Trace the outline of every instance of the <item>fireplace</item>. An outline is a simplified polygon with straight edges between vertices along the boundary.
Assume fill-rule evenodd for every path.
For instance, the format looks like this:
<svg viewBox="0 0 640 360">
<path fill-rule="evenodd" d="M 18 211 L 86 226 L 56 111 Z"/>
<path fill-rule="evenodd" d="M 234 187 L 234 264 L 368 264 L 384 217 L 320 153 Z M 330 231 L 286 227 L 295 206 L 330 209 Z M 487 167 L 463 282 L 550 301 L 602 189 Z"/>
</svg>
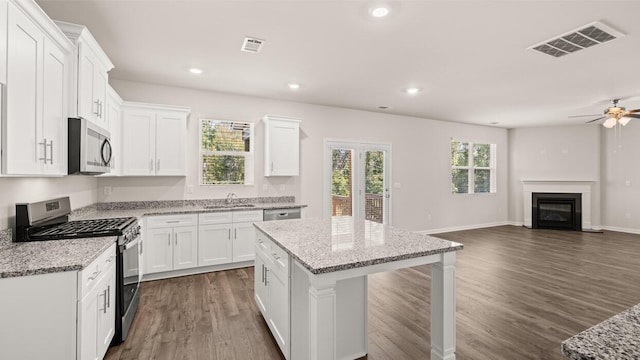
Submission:
<svg viewBox="0 0 640 360">
<path fill-rule="evenodd" d="M 539 229 L 557 229 L 582 231 L 582 193 L 542 193 L 534 192 L 532 195 L 532 227 Z"/>
</svg>

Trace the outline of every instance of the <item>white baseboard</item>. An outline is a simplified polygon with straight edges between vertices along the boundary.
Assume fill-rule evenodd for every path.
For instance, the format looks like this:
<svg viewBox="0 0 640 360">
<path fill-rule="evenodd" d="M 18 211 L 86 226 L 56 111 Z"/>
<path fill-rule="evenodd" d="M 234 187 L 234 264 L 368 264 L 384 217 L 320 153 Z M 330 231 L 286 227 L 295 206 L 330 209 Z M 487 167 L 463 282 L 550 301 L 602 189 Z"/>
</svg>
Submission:
<svg viewBox="0 0 640 360">
<path fill-rule="evenodd" d="M 619 227 L 606 226 L 602 226 L 601 228 L 602 230 L 606 230 L 620 232 L 635 234 L 640 234 L 640 229 L 625 228 Z"/>
<path fill-rule="evenodd" d="M 483 228 L 500 226 L 509 225 L 513 225 L 513 222 L 507 221 L 498 222 L 481 224 L 468 225 L 451 227 L 435 229 L 431 229 L 416 231 L 417 233 L 426 234 L 432 234 L 450 232 L 456 231 L 469 230 Z"/>
</svg>

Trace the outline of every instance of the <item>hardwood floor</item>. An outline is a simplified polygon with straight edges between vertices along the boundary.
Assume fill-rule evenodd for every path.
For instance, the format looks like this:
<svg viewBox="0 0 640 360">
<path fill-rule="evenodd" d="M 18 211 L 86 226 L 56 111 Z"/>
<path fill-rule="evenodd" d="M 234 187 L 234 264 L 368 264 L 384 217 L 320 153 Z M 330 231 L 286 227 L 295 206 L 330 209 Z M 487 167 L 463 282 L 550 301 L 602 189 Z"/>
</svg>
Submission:
<svg viewBox="0 0 640 360">
<path fill-rule="evenodd" d="M 457 253 L 457 359 L 481 360 L 486 359 L 563 359 L 559 349 L 563 340 L 619 312 L 640 302 L 640 235 L 609 232 L 603 234 L 529 229 L 511 226 L 455 232 L 437 235 L 443 238 L 464 243 L 465 249 Z M 105 359 L 282 359 L 281 355 L 253 301 L 253 268 L 240 269 L 143 283 L 141 287 L 141 303 L 128 338 L 124 344 L 110 349 Z M 377 274 L 369 276 L 369 352 L 368 359 L 429 359 L 429 266 L 418 267 Z"/>
</svg>

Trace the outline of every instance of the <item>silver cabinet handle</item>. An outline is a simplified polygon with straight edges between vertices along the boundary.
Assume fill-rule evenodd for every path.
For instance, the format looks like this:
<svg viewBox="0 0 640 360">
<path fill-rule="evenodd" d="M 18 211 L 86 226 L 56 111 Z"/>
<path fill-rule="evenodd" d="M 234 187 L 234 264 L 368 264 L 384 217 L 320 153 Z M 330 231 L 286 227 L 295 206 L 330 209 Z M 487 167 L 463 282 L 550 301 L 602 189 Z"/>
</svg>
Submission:
<svg viewBox="0 0 640 360">
<path fill-rule="evenodd" d="M 279 260 L 281 258 L 276 254 L 278 253 L 272 253 L 272 257 L 273 256 L 275 260 Z"/>
<path fill-rule="evenodd" d="M 107 308 L 106 301 L 106 290 L 104 290 L 98 295 L 103 297 L 102 306 L 104 307 L 100 308 L 99 307 L 99 311 L 103 311 L 101 312 L 106 313 L 106 306 Z"/>
<path fill-rule="evenodd" d="M 157 159 L 156 162 L 156 171 L 159 172 L 160 170 L 160 159 Z"/>
<path fill-rule="evenodd" d="M 52 141 L 51 139 L 49 144 L 46 144 L 46 138 L 45 141 L 45 165 L 47 161 L 46 156 L 46 149 L 48 145 L 50 147 L 50 151 L 49 153 L 50 157 L 49 162 L 52 166 L 53 162 L 53 139 Z"/>
<path fill-rule="evenodd" d="M 268 276 L 269 268 L 265 266 L 265 279 L 264 283 L 266 287 L 267 286 L 269 281 L 268 280 Z"/>
<path fill-rule="evenodd" d="M 100 111 L 99 117 L 102 118 L 103 118 L 103 102 L 101 99 L 99 105 L 99 113 Z"/>
<path fill-rule="evenodd" d="M 47 151 L 47 139 L 45 138 L 44 137 L 43 142 L 39 142 L 38 145 L 43 145 L 44 149 L 44 158 L 38 158 L 38 160 L 43 160 L 45 164 L 46 164 L 48 160 Z"/>
<path fill-rule="evenodd" d="M 273 173 L 274 169 L 274 163 L 272 160 L 271 165 L 271 170 Z"/>
<path fill-rule="evenodd" d="M 234 239 L 238 240 L 237 239 L 237 229 L 234 229 Z"/>
<path fill-rule="evenodd" d="M 172 234 L 168 234 L 168 246 L 171 246 L 171 240 Z"/>
<path fill-rule="evenodd" d="M 178 234 L 176 233 L 174 234 L 175 240 L 175 246 L 179 245 L 178 244 Z"/>
<path fill-rule="evenodd" d="M 97 99 L 93 102 L 96 105 L 95 108 L 97 110 L 93 111 L 93 113 L 94 114 L 97 116 L 99 116 L 99 104 L 100 100 L 98 99 Z"/>
<path fill-rule="evenodd" d="M 264 283 L 264 278 L 265 270 L 264 272 L 265 267 L 264 264 L 261 264 L 262 269 L 261 282 Z"/>
<path fill-rule="evenodd" d="M 142 255 L 143 253 L 143 243 L 141 240 L 139 243 L 139 255 Z"/>
<path fill-rule="evenodd" d="M 169 224 L 170 223 L 178 223 L 181 221 L 179 220 L 173 220 L 169 221 L 165 221 L 165 223 Z"/>
<path fill-rule="evenodd" d="M 106 306 L 110 308 L 110 285 L 108 285 L 106 298 L 107 300 L 107 304 Z"/>
<path fill-rule="evenodd" d="M 97 270 L 93 272 L 92 275 L 87 278 L 90 280 L 95 280 L 101 272 L 100 270 Z"/>
<path fill-rule="evenodd" d="M 154 170 L 154 164 L 153 159 L 150 159 L 149 162 L 149 168 L 150 172 L 153 172 Z"/>
</svg>

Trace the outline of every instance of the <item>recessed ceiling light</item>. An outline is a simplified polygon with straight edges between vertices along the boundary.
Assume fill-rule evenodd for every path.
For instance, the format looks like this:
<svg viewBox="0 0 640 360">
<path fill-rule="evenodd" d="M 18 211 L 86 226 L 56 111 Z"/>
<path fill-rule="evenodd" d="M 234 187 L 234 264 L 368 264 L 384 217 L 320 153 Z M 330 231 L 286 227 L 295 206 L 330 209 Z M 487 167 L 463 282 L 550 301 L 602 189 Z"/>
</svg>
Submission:
<svg viewBox="0 0 640 360">
<path fill-rule="evenodd" d="M 300 88 L 300 84 L 296 83 L 288 83 L 288 87 L 292 90 L 298 90 Z"/>
<path fill-rule="evenodd" d="M 384 17 L 388 15 L 390 11 L 389 7 L 385 5 L 378 5 L 371 8 L 370 7 L 370 12 L 371 16 L 378 18 L 380 18 Z"/>
<path fill-rule="evenodd" d="M 198 68 L 190 68 L 189 70 L 192 74 L 196 74 L 198 75 L 203 73 L 203 70 Z"/>
<path fill-rule="evenodd" d="M 410 95 L 414 95 L 418 94 L 421 90 L 420 88 L 416 87 L 410 87 L 405 89 L 405 92 Z"/>
</svg>

